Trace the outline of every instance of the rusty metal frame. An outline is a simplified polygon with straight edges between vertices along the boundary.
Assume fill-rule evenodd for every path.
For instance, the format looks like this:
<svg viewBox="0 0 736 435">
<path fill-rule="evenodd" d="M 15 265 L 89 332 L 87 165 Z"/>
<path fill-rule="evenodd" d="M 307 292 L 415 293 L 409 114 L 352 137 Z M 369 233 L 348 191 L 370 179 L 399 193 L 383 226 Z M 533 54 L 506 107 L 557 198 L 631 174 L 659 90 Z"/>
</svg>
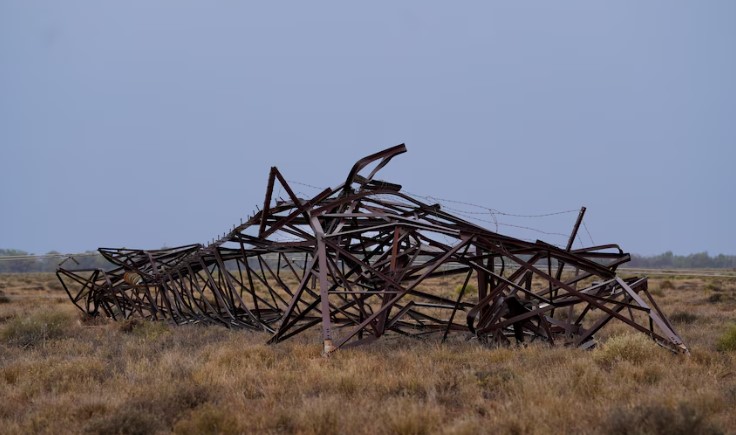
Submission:
<svg viewBox="0 0 736 435">
<path fill-rule="evenodd" d="M 621 279 L 615 270 L 631 258 L 615 244 L 571 249 L 586 210 L 581 208 L 565 249 L 539 240 L 531 242 L 499 234 L 443 210 L 439 204 L 428 204 L 402 191 L 401 185 L 374 179 L 377 172 L 407 148 L 402 144 L 362 158 L 351 168 L 345 182 L 309 198 L 300 198 L 276 167 L 270 169 L 263 209 L 210 245 L 190 245 L 161 250 L 99 249 L 100 253 L 116 267 L 110 271 L 58 269 L 57 275 L 73 303 L 85 313 L 119 319 L 137 317 L 153 320 L 168 320 L 177 324 L 208 323 L 272 333 L 269 343 L 277 343 L 316 327 L 320 330 L 325 354 L 341 348 L 372 342 L 390 332 L 419 338 L 463 336 L 494 344 L 524 343 L 537 340 L 553 344 L 586 347 L 595 345 L 594 334 L 614 319 L 648 335 L 661 345 L 680 353 L 688 350 L 648 291 L 646 278 Z M 457 295 L 442 288 L 451 276 L 461 276 L 463 284 Z M 478 286 L 477 296 L 465 292 L 472 280 Z M 287 195 L 287 199 L 273 198 L 276 186 Z"/>
</svg>

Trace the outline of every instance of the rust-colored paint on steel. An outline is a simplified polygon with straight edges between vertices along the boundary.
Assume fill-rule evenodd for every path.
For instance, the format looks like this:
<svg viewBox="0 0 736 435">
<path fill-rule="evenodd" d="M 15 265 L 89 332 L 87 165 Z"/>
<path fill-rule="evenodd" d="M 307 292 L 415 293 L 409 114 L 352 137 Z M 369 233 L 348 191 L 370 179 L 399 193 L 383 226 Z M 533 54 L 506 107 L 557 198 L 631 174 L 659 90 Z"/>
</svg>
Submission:
<svg viewBox="0 0 736 435">
<path fill-rule="evenodd" d="M 104 315 L 114 319 L 140 318 L 171 321 L 177 324 L 208 323 L 272 333 L 269 343 L 277 343 L 315 327 L 321 331 L 324 352 L 371 342 L 388 333 L 418 337 L 459 335 L 489 343 L 506 344 L 538 340 L 557 345 L 589 347 L 595 344 L 594 334 L 612 320 L 619 320 L 675 352 L 688 352 L 686 347 L 648 291 L 646 278 L 619 278 L 615 271 L 631 257 L 614 244 L 571 249 L 585 211 L 581 209 L 565 249 L 540 241 L 530 242 L 499 234 L 446 212 L 437 204 L 427 204 L 401 191 L 401 185 L 373 179 L 377 172 L 396 156 L 407 151 L 403 143 L 360 159 L 350 170 L 344 183 L 309 198 L 299 198 L 276 167 L 271 168 L 263 209 L 210 245 L 190 245 L 160 250 L 98 249 L 116 268 L 108 271 L 58 269 L 57 274 L 73 303 L 90 316 Z M 464 283 L 457 295 L 453 289 L 431 292 L 424 288 L 431 281 L 456 275 L 463 277 Z M 474 275 L 478 285 L 477 296 L 465 291 Z M 273 200 L 274 190 L 278 184 L 289 198 Z"/>
</svg>

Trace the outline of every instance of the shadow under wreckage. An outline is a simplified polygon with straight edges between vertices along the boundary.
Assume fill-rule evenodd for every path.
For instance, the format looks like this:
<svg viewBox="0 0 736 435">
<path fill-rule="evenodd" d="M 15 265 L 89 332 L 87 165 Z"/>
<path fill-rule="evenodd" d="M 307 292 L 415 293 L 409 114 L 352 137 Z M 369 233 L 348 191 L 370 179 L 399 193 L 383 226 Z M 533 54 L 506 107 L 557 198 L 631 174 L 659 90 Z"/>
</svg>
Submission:
<svg viewBox="0 0 736 435">
<path fill-rule="evenodd" d="M 565 249 L 542 241 L 529 242 L 494 232 L 444 211 L 438 204 L 427 204 L 402 191 L 402 186 L 373 178 L 394 157 L 407 151 L 402 144 L 363 158 L 353 166 L 343 184 L 322 191 L 312 198 L 299 197 L 276 167 L 271 168 L 263 209 L 208 246 L 197 244 L 162 250 L 99 249 L 100 254 L 116 267 L 111 270 L 57 270 L 57 275 L 75 305 L 90 316 L 104 315 L 116 320 L 134 317 L 153 320 L 168 320 L 177 324 L 208 323 L 272 333 L 269 343 L 278 343 L 312 328 L 320 328 L 325 354 L 341 348 L 372 342 L 389 332 L 413 337 L 463 335 L 484 342 L 502 344 L 540 340 L 556 345 L 590 347 L 595 344 L 594 334 L 614 319 L 650 336 L 659 344 L 678 353 L 688 350 L 648 291 L 646 278 L 620 278 L 615 271 L 631 257 L 614 244 L 571 249 L 586 208 L 581 209 Z M 463 283 L 457 290 L 445 288 L 452 276 Z M 273 198 L 276 186 L 288 196 L 285 200 Z M 477 295 L 465 290 L 477 286 Z"/>
</svg>

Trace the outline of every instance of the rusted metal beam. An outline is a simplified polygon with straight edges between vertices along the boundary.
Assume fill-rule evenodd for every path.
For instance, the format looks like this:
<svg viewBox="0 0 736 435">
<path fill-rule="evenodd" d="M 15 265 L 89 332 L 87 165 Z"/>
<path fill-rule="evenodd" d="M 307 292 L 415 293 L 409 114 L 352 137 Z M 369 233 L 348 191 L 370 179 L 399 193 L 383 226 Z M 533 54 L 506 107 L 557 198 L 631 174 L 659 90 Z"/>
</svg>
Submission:
<svg viewBox="0 0 736 435">
<path fill-rule="evenodd" d="M 58 269 L 57 275 L 73 304 L 91 316 L 103 315 L 116 320 L 138 317 L 151 320 L 166 320 L 177 324 L 204 323 L 271 332 L 271 344 L 317 328 L 326 354 L 342 347 L 366 344 L 389 334 L 424 338 L 435 335 L 443 341 L 454 335 L 478 338 L 482 342 L 502 344 L 539 340 L 554 345 L 590 347 L 597 331 L 614 319 L 646 334 L 673 351 L 688 352 L 683 343 L 646 288 L 646 278 L 621 280 L 616 274 L 617 268 L 631 257 L 614 244 L 571 249 L 587 209 L 582 207 L 564 248 L 540 241 L 530 242 L 494 232 L 401 191 L 399 184 L 376 180 L 377 173 L 395 157 L 407 151 L 403 143 L 358 160 L 342 184 L 321 191 L 311 198 L 299 198 L 276 166 L 270 169 L 263 209 L 209 245 L 192 245 L 156 250 L 100 248 L 99 252 L 115 266 L 111 271 Z M 273 202 L 277 182 L 289 198 Z M 479 294 L 468 294 L 468 283 L 476 280 Z M 462 284 L 457 293 L 448 279 L 454 277 Z"/>
</svg>

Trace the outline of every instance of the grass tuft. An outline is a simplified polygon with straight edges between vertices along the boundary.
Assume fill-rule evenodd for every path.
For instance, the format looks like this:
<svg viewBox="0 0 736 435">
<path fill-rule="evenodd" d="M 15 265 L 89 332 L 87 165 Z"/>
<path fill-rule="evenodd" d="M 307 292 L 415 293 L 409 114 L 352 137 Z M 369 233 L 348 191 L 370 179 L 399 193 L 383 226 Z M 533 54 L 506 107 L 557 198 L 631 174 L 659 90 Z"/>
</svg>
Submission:
<svg viewBox="0 0 736 435">
<path fill-rule="evenodd" d="M 339 417 L 338 413 L 339 407 L 339 403 L 335 403 L 331 401 L 318 400 L 314 400 L 306 407 L 302 408 L 298 414 L 297 425 L 306 433 L 330 435 L 336 435 L 340 433 Z"/>
<path fill-rule="evenodd" d="M 671 321 L 675 323 L 686 324 L 690 324 L 696 321 L 699 317 L 695 314 L 685 311 L 677 311 L 669 317 Z"/>
<path fill-rule="evenodd" d="M 716 347 L 718 351 L 732 351 L 736 350 L 736 324 L 731 325 L 727 331 L 719 337 Z"/>
<path fill-rule="evenodd" d="M 390 432 L 399 435 L 422 435 L 437 432 L 442 416 L 440 410 L 434 406 L 420 402 L 415 402 L 399 401 L 394 408 L 396 412 L 391 412 L 388 418 Z"/>
<path fill-rule="evenodd" d="M 141 434 L 158 433 L 164 431 L 169 431 L 177 417 L 190 411 L 208 402 L 212 396 L 207 388 L 195 384 L 190 380 L 185 378 L 175 381 L 169 380 L 169 384 L 154 385 L 148 388 L 144 386 L 131 397 L 109 412 L 90 421 L 86 431 L 94 433 Z M 181 423 L 180 430 L 185 432 L 190 429 L 194 430 L 197 425 L 206 426 L 214 419 L 214 411 L 209 414 L 204 410 L 201 416 L 193 412 L 189 416 L 190 422 L 185 421 Z"/>
<path fill-rule="evenodd" d="M 665 296 L 665 292 L 661 289 L 656 287 L 651 289 L 650 288 L 649 292 L 652 296 L 659 297 L 663 297 Z"/>
<path fill-rule="evenodd" d="M 163 429 L 161 423 L 155 414 L 147 410 L 121 410 L 93 419 L 87 426 L 85 432 L 96 434 L 139 435 L 146 435 L 155 433 Z"/>
<path fill-rule="evenodd" d="M 623 335 L 612 337 L 600 347 L 593 351 L 593 357 L 596 362 L 603 367 L 610 367 L 618 362 L 625 361 L 629 362 L 635 365 L 640 364 L 656 354 L 656 344 L 643 334 L 635 333 L 627 333 Z"/>
<path fill-rule="evenodd" d="M 231 408 L 224 409 L 208 403 L 200 407 L 194 409 L 185 417 L 177 422 L 174 426 L 173 431 L 176 434 L 188 435 L 205 434 L 231 434 L 246 433 L 245 429 L 240 425 Z"/>
<path fill-rule="evenodd" d="M 464 287 L 465 289 L 464 296 L 468 296 L 477 295 L 478 293 L 478 288 L 471 284 L 468 284 L 468 285 Z M 462 284 L 458 284 L 455 288 L 455 294 L 458 295 L 463 291 L 463 288 Z"/>
<path fill-rule="evenodd" d="M 34 346 L 38 345 L 46 341 L 64 337 L 71 328 L 72 322 L 72 318 L 68 315 L 64 313 L 47 311 L 43 311 L 27 316 L 17 316 L 7 322 L 0 335 L 3 341 L 9 344 L 23 347 Z"/>
<path fill-rule="evenodd" d="M 677 407 L 671 408 L 661 404 L 649 405 L 631 408 L 617 408 L 610 414 L 604 427 L 608 433 L 617 435 L 640 434 L 662 434 L 679 435 L 702 434 L 718 434 L 723 433 L 707 420 L 707 415 L 687 403 L 680 403 Z"/>
<path fill-rule="evenodd" d="M 140 338 L 149 340 L 158 338 L 170 332 L 167 324 L 163 322 L 149 321 L 134 318 L 122 321 L 119 327 L 121 332 L 128 333 Z"/>
</svg>

